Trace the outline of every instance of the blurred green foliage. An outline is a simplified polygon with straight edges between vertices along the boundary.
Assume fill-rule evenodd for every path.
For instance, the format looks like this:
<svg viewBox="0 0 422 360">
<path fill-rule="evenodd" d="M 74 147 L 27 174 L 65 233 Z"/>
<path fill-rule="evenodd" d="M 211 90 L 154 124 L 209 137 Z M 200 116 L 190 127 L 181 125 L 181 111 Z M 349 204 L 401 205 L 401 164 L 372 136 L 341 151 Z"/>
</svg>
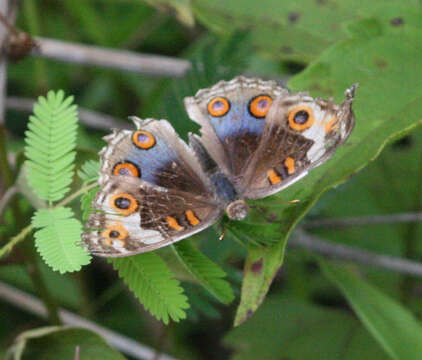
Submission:
<svg viewBox="0 0 422 360">
<path fill-rule="evenodd" d="M 359 82 L 355 106 L 357 124 L 349 142 L 338 151 L 333 159 L 290 188 L 260 204 L 280 219 L 280 226 L 274 227 L 259 223 L 236 224 L 222 242 L 218 242 L 219 226 L 205 231 L 194 242 L 206 256 L 224 269 L 236 295 L 242 297 L 236 319 L 248 317 L 264 302 L 251 319 L 232 331 L 237 303 L 228 306 L 219 304 L 192 276 L 198 269 L 188 271 L 177 264 L 173 251 L 162 249 L 159 253 L 181 282 L 190 303 L 187 320 L 165 326 L 155 320 L 137 303 L 107 262 L 98 259 L 77 274 L 59 275 L 40 263 L 42 277 L 50 294 L 60 306 L 69 307 L 96 322 L 181 359 L 389 359 L 415 359 L 416 344 L 422 313 L 419 278 L 368 267 L 351 268 L 327 263 L 325 271 L 321 271 L 314 255 L 304 250 L 288 249 L 280 272 L 287 236 L 308 211 L 312 218 L 355 216 L 421 211 L 422 151 L 421 130 L 412 131 L 422 119 L 422 47 L 422 6 L 419 0 L 363 1 L 341 0 L 260 1 L 208 0 L 64 0 L 25 0 L 18 11 L 17 26 L 33 35 L 113 48 L 185 58 L 193 61 L 193 69 L 184 79 L 176 80 L 29 57 L 8 66 L 8 96 L 35 98 L 51 89 L 65 89 L 66 94 L 73 94 L 77 105 L 125 120 L 128 115 L 168 118 L 182 137 L 198 128 L 184 114 L 182 99 L 199 89 L 241 73 L 286 81 L 293 91 L 310 91 L 310 95 L 343 99 L 343 91 L 353 83 Z M 59 329 L 47 334 L 38 328 L 46 323 L 1 302 L 0 342 L 3 355 L 17 335 L 28 329 L 39 330 L 27 343 L 22 359 L 47 359 L 52 350 L 54 358 L 73 359 L 74 344 L 98 350 L 103 359 L 121 358 L 93 334 L 83 330 Z M 391 255 L 422 261 L 421 226 L 415 223 L 314 230 L 319 235 L 334 242 Z M 0 279 L 38 296 L 39 292 L 20 247 L 0 263 Z M 0 237 L 3 245 L 29 222 L 34 210 L 27 198 L 20 196 L 1 218 Z M 22 160 L 27 113 L 8 110 L 6 120 L 8 154 L 17 160 L 16 177 Z M 104 144 L 100 139 L 107 132 L 82 126 L 78 133 L 77 169 L 88 160 L 97 160 L 97 153 Z M 249 248 L 250 237 L 258 238 L 260 233 L 266 245 L 278 240 L 276 245 Z M 220 291 L 218 270 L 208 286 L 211 293 Z M 264 272 L 258 277 L 248 270 L 261 259 Z M 298 205 L 272 206 L 275 201 L 302 199 Z M 79 219 L 82 215 L 79 204 L 75 201 L 72 208 Z M 194 250 L 188 246 L 184 253 L 194 257 Z M 91 359 L 93 355 L 81 353 L 80 359 Z M 263 300 L 273 279 L 269 299 Z M 75 182 L 72 191 L 78 190 L 81 184 Z M 246 260 L 243 286 L 242 267 Z M 15 218 L 16 207 L 22 216 Z M 378 316 L 388 320 L 380 324 Z"/>
</svg>

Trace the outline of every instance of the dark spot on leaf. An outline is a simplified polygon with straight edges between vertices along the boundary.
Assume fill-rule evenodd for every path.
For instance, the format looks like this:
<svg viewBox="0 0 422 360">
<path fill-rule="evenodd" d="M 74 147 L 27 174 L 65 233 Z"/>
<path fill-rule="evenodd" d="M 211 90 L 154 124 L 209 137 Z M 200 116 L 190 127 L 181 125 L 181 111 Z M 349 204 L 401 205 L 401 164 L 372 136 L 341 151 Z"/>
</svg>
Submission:
<svg viewBox="0 0 422 360">
<path fill-rule="evenodd" d="M 387 67 L 388 65 L 388 64 L 385 60 L 381 59 L 377 59 L 376 61 L 375 59 L 375 64 L 378 68 L 383 69 Z"/>
<path fill-rule="evenodd" d="M 398 150 L 402 150 L 410 148 L 413 144 L 413 140 L 412 136 L 408 135 L 407 135 L 396 141 L 392 144 L 393 149 Z"/>
<path fill-rule="evenodd" d="M 403 18 L 399 17 L 396 17 L 396 18 L 391 19 L 390 24 L 393 26 L 400 26 L 404 24 L 404 22 Z"/>
<path fill-rule="evenodd" d="M 275 222 L 278 218 L 278 216 L 276 214 L 272 213 L 272 215 L 271 213 L 267 219 L 268 222 Z"/>
<path fill-rule="evenodd" d="M 300 16 L 300 14 L 296 12 L 290 12 L 288 15 L 288 19 L 290 23 L 294 24 L 295 23 L 299 20 Z"/>
<path fill-rule="evenodd" d="M 251 265 L 251 270 L 255 275 L 259 275 L 261 273 L 263 265 L 263 258 L 260 259 Z"/>
<path fill-rule="evenodd" d="M 247 312 L 245 319 L 245 321 L 251 317 L 254 313 L 250 308 Z"/>
<path fill-rule="evenodd" d="M 285 61 L 283 65 L 283 69 L 287 71 L 288 73 L 295 74 L 300 72 L 306 67 L 305 64 L 302 64 L 297 62 L 289 61 Z"/>
<path fill-rule="evenodd" d="M 319 5 L 325 5 L 325 0 L 316 0 L 316 3 Z"/>
</svg>

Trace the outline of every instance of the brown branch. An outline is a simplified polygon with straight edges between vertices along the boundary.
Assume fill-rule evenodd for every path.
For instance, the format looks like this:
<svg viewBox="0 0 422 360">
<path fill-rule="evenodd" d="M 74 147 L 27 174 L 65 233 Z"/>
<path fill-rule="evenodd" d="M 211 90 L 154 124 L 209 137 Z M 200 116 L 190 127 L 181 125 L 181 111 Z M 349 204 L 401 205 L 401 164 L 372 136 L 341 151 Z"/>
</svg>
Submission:
<svg viewBox="0 0 422 360">
<path fill-rule="evenodd" d="M 155 353 L 154 349 L 148 347 L 115 332 L 90 321 L 80 316 L 66 310 L 60 308 L 59 313 L 60 317 L 64 324 L 76 327 L 84 328 L 92 331 L 103 337 L 110 345 L 123 352 L 137 359 L 152 359 Z M 37 316 L 47 318 L 47 312 L 45 307 L 40 300 L 33 296 L 0 281 L 0 298 L 10 304 Z M 177 360 L 172 357 L 165 354 L 161 354 L 158 360 Z"/>
<path fill-rule="evenodd" d="M 348 217 L 333 219 L 327 219 L 307 221 L 303 226 L 308 229 L 313 228 L 325 227 L 334 228 L 338 228 L 352 226 L 357 226 L 379 224 L 401 223 L 416 222 L 422 222 L 422 212 L 416 212 L 414 213 L 403 213 L 387 215 L 375 215 L 360 217 Z"/>
<path fill-rule="evenodd" d="M 388 270 L 415 276 L 422 276 L 422 263 L 392 256 L 379 254 L 357 248 L 324 240 L 317 236 L 308 233 L 301 229 L 297 229 L 294 233 L 294 236 L 289 240 L 288 245 L 291 247 L 308 249 L 315 253 L 330 257 L 337 259 L 373 266 L 380 267 Z"/>
<path fill-rule="evenodd" d="M 90 127 L 103 130 L 108 131 L 113 128 L 120 129 L 126 129 L 132 126 L 130 123 L 126 123 L 106 114 L 101 113 L 90 110 L 84 108 L 78 107 L 79 117 L 81 122 Z M 33 106 L 36 102 L 36 100 L 25 98 L 11 97 L 7 97 L 6 104 L 7 109 L 12 110 L 28 112 L 33 112 Z"/>
<path fill-rule="evenodd" d="M 190 69 L 191 63 L 187 60 L 163 56 L 137 53 L 132 51 L 108 49 L 101 47 L 68 42 L 58 40 L 36 37 L 33 39 L 37 42 L 38 48 L 33 50 L 32 55 L 45 58 L 72 63 L 100 66 L 141 73 L 148 75 L 159 76 L 180 77 L 184 75 L 186 71 Z"/>
</svg>

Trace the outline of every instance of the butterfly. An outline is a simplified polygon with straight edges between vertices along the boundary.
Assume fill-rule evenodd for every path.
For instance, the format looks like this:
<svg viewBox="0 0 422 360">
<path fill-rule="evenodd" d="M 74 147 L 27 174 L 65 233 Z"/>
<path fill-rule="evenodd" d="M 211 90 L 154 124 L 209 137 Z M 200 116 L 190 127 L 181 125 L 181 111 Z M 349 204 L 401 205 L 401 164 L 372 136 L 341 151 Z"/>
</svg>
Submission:
<svg viewBox="0 0 422 360">
<path fill-rule="evenodd" d="M 82 236 L 84 244 L 92 254 L 109 257 L 127 256 L 154 250 L 188 237 L 214 224 L 226 213 L 231 220 L 243 220 L 250 210 L 245 200 L 263 198 L 282 190 L 304 177 L 309 171 L 327 161 L 338 147 L 346 141 L 355 125 L 352 106 L 356 84 L 345 91 L 346 98 L 340 106 L 332 101 L 314 98 L 305 93 L 293 93 L 276 82 L 239 76 L 229 81 L 221 81 L 210 88 L 199 90 L 195 96 L 185 98 L 184 102 L 188 116 L 200 126 L 200 135 L 189 133 L 189 146 L 180 138 L 168 121 L 132 117 L 136 130 L 115 130 L 103 139 L 109 144 L 100 151 L 101 166 L 99 182 L 101 188 L 92 203 L 92 210 L 87 223 L 87 229 Z"/>
</svg>

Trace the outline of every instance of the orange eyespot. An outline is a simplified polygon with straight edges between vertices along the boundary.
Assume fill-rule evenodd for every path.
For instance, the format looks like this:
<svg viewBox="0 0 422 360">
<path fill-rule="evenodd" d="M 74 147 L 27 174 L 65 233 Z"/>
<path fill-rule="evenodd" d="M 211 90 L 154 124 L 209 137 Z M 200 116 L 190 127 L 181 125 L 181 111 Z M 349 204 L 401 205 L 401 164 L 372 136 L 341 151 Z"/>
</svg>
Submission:
<svg viewBox="0 0 422 360">
<path fill-rule="evenodd" d="M 137 210 L 138 206 L 138 204 L 135 198 L 131 195 L 127 193 L 121 193 L 112 196 L 109 201 L 110 206 L 114 209 L 119 213 L 125 216 L 127 216 L 131 214 Z"/>
<path fill-rule="evenodd" d="M 248 109 L 251 115 L 257 118 L 262 118 L 266 116 L 270 107 L 272 103 L 272 99 L 270 96 L 266 95 L 258 95 L 250 100 L 248 107 Z"/>
<path fill-rule="evenodd" d="M 230 103 L 227 98 L 221 97 L 216 97 L 211 100 L 208 104 L 207 108 L 208 112 L 211 116 L 218 117 L 225 116 L 223 115 L 227 114 L 230 109 Z"/>
<path fill-rule="evenodd" d="M 135 131 L 132 136 L 132 140 L 135 145 L 139 148 L 147 150 L 148 149 L 152 148 L 156 143 L 154 136 L 150 133 L 146 131 Z"/>
<path fill-rule="evenodd" d="M 295 160 L 291 157 L 287 157 L 284 162 L 284 164 L 287 170 L 287 173 L 290 175 L 294 173 L 295 169 Z"/>
<path fill-rule="evenodd" d="M 184 227 L 179 224 L 176 218 L 169 216 L 167 216 L 166 219 L 167 225 L 171 228 L 177 231 L 181 231 L 184 230 Z"/>
<path fill-rule="evenodd" d="M 273 168 L 267 171 L 267 173 L 268 179 L 271 185 L 277 184 L 278 183 L 282 180 L 278 173 L 276 172 L 274 168 Z"/>
<path fill-rule="evenodd" d="M 125 175 L 129 176 L 140 177 L 141 176 L 141 172 L 139 168 L 134 164 L 126 161 L 127 162 L 122 162 L 116 163 L 114 167 L 113 168 L 113 174 L 116 175 Z"/>
<path fill-rule="evenodd" d="M 288 117 L 289 125 L 293 130 L 302 131 L 307 129 L 313 125 L 315 120 L 312 109 L 307 106 L 301 106 L 296 108 L 289 112 Z"/>
<path fill-rule="evenodd" d="M 122 225 L 117 223 L 113 225 L 109 226 L 103 231 L 101 235 L 107 240 L 105 241 L 107 245 L 111 245 L 112 241 L 115 240 L 123 241 L 127 238 L 129 233 L 128 232 Z"/>
<path fill-rule="evenodd" d="M 185 212 L 186 218 L 190 225 L 195 226 L 199 224 L 201 222 L 192 210 L 188 210 L 186 211 Z"/>
</svg>

